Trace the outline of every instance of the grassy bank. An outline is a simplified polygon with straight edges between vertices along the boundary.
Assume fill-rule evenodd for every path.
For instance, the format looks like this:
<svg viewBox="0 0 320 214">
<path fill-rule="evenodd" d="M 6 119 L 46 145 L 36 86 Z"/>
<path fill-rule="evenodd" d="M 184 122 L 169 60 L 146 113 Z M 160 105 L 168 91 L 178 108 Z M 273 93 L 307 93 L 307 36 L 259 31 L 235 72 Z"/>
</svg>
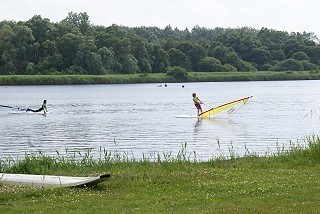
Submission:
<svg viewBox="0 0 320 214">
<path fill-rule="evenodd" d="M 320 187 L 319 182 L 320 166 L 320 138 L 311 136 L 307 141 L 308 147 L 292 146 L 291 151 L 280 151 L 272 157 L 260 157 L 248 154 L 245 158 L 232 156 L 227 160 L 222 157 L 205 162 L 192 162 L 183 152 L 173 159 L 163 161 L 159 160 L 154 162 L 144 160 L 140 161 L 129 160 L 109 153 L 105 157 L 94 160 L 88 154 L 79 160 L 66 159 L 62 157 L 49 157 L 42 154 L 27 156 L 18 161 L 10 159 L 2 160 L 0 168 L 2 172 L 23 173 L 37 173 L 44 172 L 59 175 L 92 175 L 110 171 L 111 179 L 93 188 L 36 188 L 17 186 L 0 185 L 0 213 L 7 213 L 112 213 L 218 213 L 315 213 L 319 212 Z"/>
<path fill-rule="evenodd" d="M 116 84 L 139 83 L 161 83 L 168 82 L 166 83 L 179 82 L 212 82 L 235 81 L 260 81 L 283 80 L 316 80 L 320 79 L 320 72 L 318 71 L 311 72 L 307 71 L 303 72 L 190 72 L 186 80 L 178 80 L 163 73 L 153 74 L 147 74 L 105 75 L 14 75 L 0 76 L 0 85 L 60 85 L 83 84 Z"/>
</svg>

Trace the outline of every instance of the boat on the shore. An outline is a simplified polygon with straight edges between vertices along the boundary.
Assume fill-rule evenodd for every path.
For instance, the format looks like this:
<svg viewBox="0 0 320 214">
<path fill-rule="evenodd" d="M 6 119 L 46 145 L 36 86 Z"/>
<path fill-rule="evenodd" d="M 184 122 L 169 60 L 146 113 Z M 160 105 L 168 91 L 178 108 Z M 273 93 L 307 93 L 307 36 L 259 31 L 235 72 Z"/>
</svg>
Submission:
<svg viewBox="0 0 320 214">
<path fill-rule="evenodd" d="M 104 174 L 99 176 L 93 177 L 80 177 L 66 176 L 44 175 L 22 174 L 16 174 L 0 173 L 0 183 L 3 184 L 17 185 L 40 186 L 63 187 L 89 186 L 93 186 L 105 181 L 109 178 L 110 178 L 110 174 Z"/>
</svg>

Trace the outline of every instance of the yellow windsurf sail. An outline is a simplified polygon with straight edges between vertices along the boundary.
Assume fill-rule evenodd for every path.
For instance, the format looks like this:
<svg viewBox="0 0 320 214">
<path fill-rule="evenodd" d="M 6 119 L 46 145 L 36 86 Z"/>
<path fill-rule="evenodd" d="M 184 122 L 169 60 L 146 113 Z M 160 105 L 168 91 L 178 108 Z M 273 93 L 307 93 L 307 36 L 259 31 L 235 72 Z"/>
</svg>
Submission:
<svg viewBox="0 0 320 214">
<path fill-rule="evenodd" d="M 248 97 L 247 97 L 237 100 L 224 104 L 214 108 L 212 108 L 200 114 L 201 117 L 203 118 L 207 118 L 220 116 L 229 117 L 237 112 L 252 96 Z"/>
</svg>

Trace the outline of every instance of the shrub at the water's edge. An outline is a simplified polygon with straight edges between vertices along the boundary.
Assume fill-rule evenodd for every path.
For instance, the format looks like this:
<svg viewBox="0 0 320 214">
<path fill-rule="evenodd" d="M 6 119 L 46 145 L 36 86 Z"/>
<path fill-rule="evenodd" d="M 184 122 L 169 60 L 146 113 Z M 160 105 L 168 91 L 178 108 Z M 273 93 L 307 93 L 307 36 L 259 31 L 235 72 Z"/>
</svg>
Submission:
<svg viewBox="0 0 320 214">
<path fill-rule="evenodd" d="M 237 162 L 250 165 L 259 163 L 262 164 L 267 164 L 280 162 L 297 165 L 316 164 L 320 164 L 320 136 L 312 135 L 305 138 L 305 145 L 291 143 L 288 149 L 281 147 L 278 148 L 278 152 L 271 155 L 261 156 L 255 153 L 251 153 L 246 150 L 246 154 L 242 156 L 236 155 L 231 144 L 228 155 L 222 154 L 216 157 L 212 157 L 209 161 L 202 162 L 197 156 L 195 152 L 187 152 L 187 143 L 182 144 L 181 148 L 175 156 L 172 152 L 160 153 L 156 153 L 148 155 L 143 155 L 142 159 L 136 159 L 127 152 L 115 150 L 114 152 L 100 147 L 98 157 L 94 158 L 92 148 L 83 153 L 77 152 L 72 153 L 67 150 L 63 155 L 56 151 L 56 155 L 52 156 L 45 155 L 43 152 L 39 151 L 35 154 L 25 154 L 21 159 L 6 158 L 0 160 L 0 172 L 32 174 L 75 174 L 85 174 L 90 168 L 97 169 L 107 168 L 114 165 L 147 164 L 167 164 L 171 163 L 188 164 L 205 163 L 217 164 Z"/>
<path fill-rule="evenodd" d="M 141 83 L 158 83 L 165 82 L 169 83 L 180 82 L 216 82 L 239 81 L 267 81 L 290 80 L 320 80 L 320 71 L 278 72 L 273 72 L 267 71 L 269 72 L 190 72 L 183 78 L 179 78 L 163 73 L 147 74 L 143 73 L 137 74 L 130 74 L 122 75 L 124 74 L 102 75 L 0 75 L 0 85 L 61 85 L 84 84 L 118 84 Z"/>
</svg>

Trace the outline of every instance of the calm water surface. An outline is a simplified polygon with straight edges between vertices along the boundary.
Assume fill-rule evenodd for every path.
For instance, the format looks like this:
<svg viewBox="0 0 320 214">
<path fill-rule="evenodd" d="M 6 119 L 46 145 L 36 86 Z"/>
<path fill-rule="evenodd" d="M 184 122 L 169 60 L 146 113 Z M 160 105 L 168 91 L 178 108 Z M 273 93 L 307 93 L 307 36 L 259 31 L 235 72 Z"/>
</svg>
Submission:
<svg viewBox="0 0 320 214">
<path fill-rule="evenodd" d="M 43 99 L 47 99 L 47 105 L 49 113 L 45 116 L 32 113 L 18 113 L 6 108 L 0 108 L 0 158 L 11 157 L 23 157 L 25 152 L 29 153 L 41 150 L 46 154 L 55 155 L 57 151 L 64 153 L 66 149 L 70 152 L 83 153 L 88 149 L 92 149 L 94 155 L 99 156 L 99 148 L 120 152 L 130 157 L 138 158 L 171 152 L 174 157 L 185 143 L 188 155 L 195 152 L 197 159 L 206 160 L 221 155 L 228 156 L 230 148 L 237 155 L 243 155 L 247 152 L 256 153 L 262 155 L 277 152 L 278 148 L 290 146 L 290 142 L 304 144 L 305 137 L 311 134 L 318 134 L 320 121 L 320 81 L 277 81 L 275 82 L 245 82 L 168 84 L 168 87 L 157 87 L 157 84 L 99 85 L 57 86 L 0 86 L 0 104 L 4 105 L 36 108 L 40 107 Z M 215 106 L 237 99 L 253 95 L 253 97 L 239 112 L 229 119 L 218 119 L 176 118 L 177 115 L 196 115 L 191 96 L 192 92 L 196 92 L 200 99 L 208 105 Z"/>
</svg>

